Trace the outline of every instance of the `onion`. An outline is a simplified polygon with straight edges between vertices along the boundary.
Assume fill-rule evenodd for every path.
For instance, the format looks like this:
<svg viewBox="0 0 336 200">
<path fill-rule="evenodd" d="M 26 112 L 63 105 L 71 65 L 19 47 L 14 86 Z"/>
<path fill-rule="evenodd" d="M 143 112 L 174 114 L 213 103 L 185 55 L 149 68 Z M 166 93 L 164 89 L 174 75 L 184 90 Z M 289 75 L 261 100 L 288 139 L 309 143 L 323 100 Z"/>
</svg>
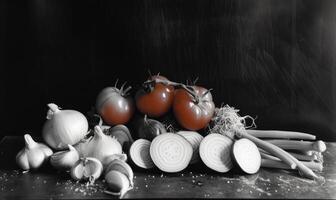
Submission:
<svg viewBox="0 0 336 200">
<path fill-rule="evenodd" d="M 257 173 L 261 165 L 261 156 L 257 146 L 250 140 L 245 138 L 241 138 L 243 139 L 236 140 L 233 145 L 232 149 L 233 159 L 237 165 L 238 165 L 241 170 L 248 174 L 252 174 Z"/>
<path fill-rule="evenodd" d="M 154 163 L 161 171 L 168 172 L 178 172 L 184 170 L 189 164 L 192 157 L 193 151 L 191 144 L 183 137 L 181 135 L 172 133 L 164 133 L 154 138 L 151 144 L 150 149 L 150 155 Z"/>
<path fill-rule="evenodd" d="M 42 132 L 43 138 L 48 145 L 57 150 L 60 150 L 68 148 L 68 144 L 73 145 L 80 141 L 80 140 L 84 138 L 87 133 L 88 129 L 88 122 L 85 116 L 81 113 L 77 111 L 73 110 L 60 110 L 56 104 L 50 103 L 48 105 L 49 109 L 47 115 L 47 120 L 44 125 Z"/>
<path fill-rule="evenodd" d="M 139 139 L 134 142 L 133 143 L 130 148 L 129 153 L 131 159 L 134 163 L 137 166 L 141 168 L 148 169 L 152 168 L 155 166 L 150 156 L 150 152 L 149 154 L 151 142 L 145 139 Z"/>
<path fill-rule="evenodd" d="M 192 146 L 193 150 L 193 154 L 192 158 L 190 162 L 190 164 L 194 164 L 200 161 L 199 150 L 199 146 L 204 137 L 197 132 L 193 131 L 180 131 L 176 133 L 184 137 Z"/>
<path fill-rule="evenodd" d="M 204 138 L 201 143 L 199 149 L 200 156 L 205 165 L 209 167 L 209 168 L 218 172 L 220 172 L 224 173 L 230 170 L 233 166 L 230 153 L 232 148 L 233 141 L 228 137 L 220 134 L 215 133 L 211 133 L 205 137 Z"/>
<path fill-rule="evenodd" d="M 122 148 L 120 143 L 115 138 L 108 136 L 104 134 L 99 126 L 95 126 L 94 131 L 94 136 L 89 138 L 85 141 L 78 143 L 75 147 L 79 153 L 81 158 L 82 157 L 92 157 L 96 158 L 102 162 L 103 166 L 107 166 L 106 165 L 109 160 L 110 162 L 109 157 L 115 154 L 122 154 Z"/>
<path fill-rule="evenodd" d="M 147 140 L 151 141 L 157 136 L 163 133 L 167 133 L 166 129 L 162 123 L 156 120 L 147 118 L 147 115 L 145 115 L 141 125 L 139 126 L 138 133 L 139 138 L 147 139 Z"/>
</svg>

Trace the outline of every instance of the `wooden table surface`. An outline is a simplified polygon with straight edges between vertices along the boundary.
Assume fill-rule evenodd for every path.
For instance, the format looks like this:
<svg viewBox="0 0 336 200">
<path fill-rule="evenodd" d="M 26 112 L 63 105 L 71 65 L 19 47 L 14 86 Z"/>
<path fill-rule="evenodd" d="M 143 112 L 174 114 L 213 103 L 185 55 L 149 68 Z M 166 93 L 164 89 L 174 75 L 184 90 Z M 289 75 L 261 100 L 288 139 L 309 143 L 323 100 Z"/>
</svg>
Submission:
<svg viewBox="0 0 336 200">
<path fill-rule="evenodd" d="M 327 143 L 327 150 L 324 154 L 324 170 L 320 175 L 325 176 L 325 182 L 321 183 L 312 180 L 301 178 L 295 171 L 268 169 L 264 168 L 254 175 L 247 175 L 236 172 L 232 172 L 221 174 L 213 172 L 202 165 L 187 168 L 184 172 L 172 174 L 163 173 L 155 170 L 149 171 L 144 171 L 134 168 L 135 176 L 134 181 L 135 185 L 133 190 L 129 191 L 123 198 L 293 198 L 316 199 L 320 198 L 327 199 L 336 199 L 336 143 Z M 37 171 L 24 173 L 15 165 L 15 156 L 19 150 L 23 147 L 23 138 L 19 137 L 10 137 L 8 136 L 3 138 L 0 144 L 0 199 L 90 199 L 105 199 L 114 197 L 104 193 L 106 186 L 103 180 L 99 180 L 93 185 L 73 181 L 67 173 L 57 172 L 47 165 Z"/>
</svg>

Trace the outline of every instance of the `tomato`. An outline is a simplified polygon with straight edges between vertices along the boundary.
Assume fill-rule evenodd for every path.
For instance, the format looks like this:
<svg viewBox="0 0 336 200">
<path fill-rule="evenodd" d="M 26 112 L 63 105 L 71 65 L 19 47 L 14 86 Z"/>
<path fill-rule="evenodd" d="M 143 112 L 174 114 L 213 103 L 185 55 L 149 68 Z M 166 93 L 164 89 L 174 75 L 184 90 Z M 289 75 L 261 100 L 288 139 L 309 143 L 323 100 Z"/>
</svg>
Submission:
<svg viewBox="0 0 336 200">
<path fill-rule="evenodd" d="M 174 87 L 160 83 L 154 83 L 151 87 L 151 85 L 144 86 L 138 90 L 135 97 L 136 101 L 136 105 L 139 111 L 144 114 L 148 115 L 150 117 L 159 117 L 168 112 L 172 105 L 174 100 Z M 149 81 L 150 80 L 169 80 L 165 77 L 157 75 L 150 77 Z"/>
<path fill-rule="evenodd" d="M 198 86 L 191 86 L 193 95 L 191 95 L 188 91 L 184 89 L 180 89 L 176 90 L 174 99 L 173 108 L 174 113 L 175 117 L 181 126 L 189 130 L 193 130 L 194 131 L 199 130 L 206 127 L 210 121 L 213 116 L 215 108 L 211 93 L 206 89 L 202 87 Z"/>
<path fill-rule="evenodd" d="M 115 87 L 108 87 L 104 89 L 99 93 L 99 94 L 96 101 L 96 107 L 97 111 L 106 123 L 110 125 L 125 124 L 130 120 L 133 115 L 134 111 L 134 104 L 133 100 L 127 93 L 130 88 L 127 88 L 125 91 L 123 88 L 119 89 Z"/>
</svg>

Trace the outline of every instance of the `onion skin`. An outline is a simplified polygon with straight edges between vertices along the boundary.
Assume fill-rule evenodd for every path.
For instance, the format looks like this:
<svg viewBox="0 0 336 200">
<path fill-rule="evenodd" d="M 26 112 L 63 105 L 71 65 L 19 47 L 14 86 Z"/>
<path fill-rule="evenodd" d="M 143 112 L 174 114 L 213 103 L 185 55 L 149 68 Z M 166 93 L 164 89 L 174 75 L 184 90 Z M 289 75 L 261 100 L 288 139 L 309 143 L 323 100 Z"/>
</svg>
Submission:
<svg viewBox="0 0 336 200">
<path fill-rule="evenodd" d="M 57 150 L 62 150 L 68 148 L 68 144 L 73 145 L 77 143 L 84 138 L 87 133 L 88 129 L 88 122 L 85 116 L 81 113 L 77 111 L 73 110 L 59 110 L 56 104 L 48 104 L 50 109 L 48 112 L 47 120 L 44 125 L 42 131 L 42 136 L 46 143 L 54 149 Z"/>
</svg>

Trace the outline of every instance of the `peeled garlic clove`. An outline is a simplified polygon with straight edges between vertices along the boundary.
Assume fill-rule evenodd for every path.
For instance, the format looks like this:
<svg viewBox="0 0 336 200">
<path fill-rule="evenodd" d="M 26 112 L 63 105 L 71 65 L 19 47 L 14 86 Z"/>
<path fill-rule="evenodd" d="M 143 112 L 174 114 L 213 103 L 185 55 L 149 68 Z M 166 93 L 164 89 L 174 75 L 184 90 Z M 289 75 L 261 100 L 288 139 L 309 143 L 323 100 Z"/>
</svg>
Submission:
<svg viewBox="0 0 336 200">
<path fill-rule="evenodd" d="M 124 174 L 129 180 L 130 185 L 133 186 L 133 182 L 134 174 L 132 169 L 126 162 L 121 160 L 116 159 L 112 161 L 107 165 L 105 172 L 106 172 L 106 174 L 110 172 L 111 171 L 118 171 Z"/>
<path fill-rule="evenodd" d="M 102 163 L 97 159 L 95 158 L 88 157 L 86 158 L 80 158 L 74 165 L 71 169 L 70 173 L 72 178 L 76 180 L 89 180 L 90 182 L 94 182 L 95 180 L 99 178 L 102 173 L 103 169 Z"/>
<path fill-rule="evenodd" d="M 79 160 L 79 156 L 77 151 L 73 146 L 69 145 L 68 146 L 69 150 L 65 151 L 62 151 L 54 153 L 51 157 L 50 160 L 51 165 L 57 169 L 62 170 L 66 170 L 71 169 L 71 167 L 75 165 L 75 163 Z"/>
<path fill-rule="evenodd" d="M 108 192 L 109 194 L 116 195 L 120 196 L 120 198 L 128 191 L 131 189 L 129 180 L 126 176 L 126 175 L 118 171 L 114 170 L 110 171 L 105 175 L 105 180 L 109 188 L 110 192 Z"/>
</svg>

